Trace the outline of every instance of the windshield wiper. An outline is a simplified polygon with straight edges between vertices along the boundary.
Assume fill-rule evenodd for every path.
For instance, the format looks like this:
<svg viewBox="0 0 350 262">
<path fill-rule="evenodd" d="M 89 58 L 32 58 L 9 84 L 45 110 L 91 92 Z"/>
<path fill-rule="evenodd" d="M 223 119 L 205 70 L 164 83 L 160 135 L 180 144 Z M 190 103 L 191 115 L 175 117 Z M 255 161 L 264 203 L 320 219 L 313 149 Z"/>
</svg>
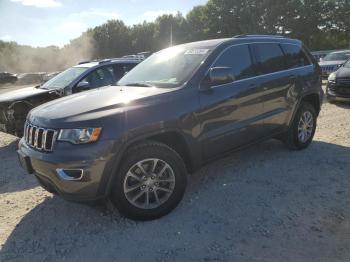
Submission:
<svg viewBox="0 0 350 262">
<path fill-rule="evenodd" d="M 129 86 L 144 87 L 154 87 L 154 85 L 149 84 L 145 82 L 130 82 L 132 83 L 128 83 L 123 86 Z"/>
</svg>

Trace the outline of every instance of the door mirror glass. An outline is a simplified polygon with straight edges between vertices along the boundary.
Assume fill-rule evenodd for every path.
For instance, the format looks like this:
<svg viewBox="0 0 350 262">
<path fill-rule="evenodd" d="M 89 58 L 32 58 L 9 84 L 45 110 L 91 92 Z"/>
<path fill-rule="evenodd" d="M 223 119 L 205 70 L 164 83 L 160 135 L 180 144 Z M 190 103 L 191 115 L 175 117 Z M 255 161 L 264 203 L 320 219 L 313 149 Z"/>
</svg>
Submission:
<svg viewBox="0 0 350 262">
<path fill-rule="evenodd" d="M 230 83 L 234 81 L 235 79 L 233 69 L 230 67 L 213 67 L 215 68 L 211 68 L 209 72 L 209 80 L 210 86 L 220 85 Z"/>
<path fill-rule="evenodd" d="M 80 92 L 85 91 L 90 89 L 90 85 L 89 82 L 85 81 L 82 81 L 78 83 L 76 87 L 76 92 Z"/>
</svg>

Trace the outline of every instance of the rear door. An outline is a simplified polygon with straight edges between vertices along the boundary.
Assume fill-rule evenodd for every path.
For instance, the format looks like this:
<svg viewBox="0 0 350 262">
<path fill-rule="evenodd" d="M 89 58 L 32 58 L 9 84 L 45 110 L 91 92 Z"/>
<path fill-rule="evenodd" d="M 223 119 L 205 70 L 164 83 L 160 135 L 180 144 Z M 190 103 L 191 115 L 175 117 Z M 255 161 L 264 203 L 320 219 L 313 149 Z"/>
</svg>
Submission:
<svg viewBox="0 0 350 262">
<path fill-rule="evenodd" d="M 281 46 L 279 43 L 257 43 L 252 45 L 257 60 L 259 77 L 258 78 L 263 90 L 262 101 L 263 99 L 264 128 L 263 130 L 265 135 L 270 135 L 281 130 L 287 122 L 288 116 L 291 110 L 291 104 L 289 99 L 293 99 L 294 93 L 295 83 L 297 76 L 292 70 L 288 70 L 288 65 Z"/>
<path fill-rule="evenodd" d="M 263 106 L 261 96 L 263 95 L 259 83 L 255 77 L 256 74 L 249 44 L 235 45 L 228 48 L 220 55 L 211 67 L 231 67 L 234 71 L 236 81 L 230 83 L 211 87 L 209 90 L 200 92 L 200 99 L 201 109 L 197 116 L 201 124 L 201 140 L 204 153 L 204 158 L 211 158 L 221 153 L 250 142 L 256 139 L 260 136 L 260 124 L 262 124 L 262 114 Z"/>
</svg>

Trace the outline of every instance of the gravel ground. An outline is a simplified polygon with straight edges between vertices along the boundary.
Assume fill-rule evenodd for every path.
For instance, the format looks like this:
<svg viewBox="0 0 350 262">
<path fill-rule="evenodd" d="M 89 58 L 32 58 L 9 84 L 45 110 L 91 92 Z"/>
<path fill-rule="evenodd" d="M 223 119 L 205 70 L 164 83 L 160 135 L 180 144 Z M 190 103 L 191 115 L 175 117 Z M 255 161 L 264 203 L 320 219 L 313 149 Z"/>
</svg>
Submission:
<svg viewBox="0 0 350 262">
<path fill-rule="evenodd" d="M 321 113 L 315 140 L 308 149 L 299 152 L 287 150 L 280 142 L 271 140 L 236 153 L 208 165 L 190 177 L 188 189 L 180 206 L 167 216 L 159 220 L 148 222 L 136 222 L 122 218 L 117 211 L 101 206 L 91 206 L 67 202 L 46 192 L 38 186 L 33 176 L 27 175 L 19 168 L 15 153 L 17 139 L 0 132 L 0 261 L 211 261 L 318 261 L 350 261 L 350 106 L 325 104 Z"/>
</svg>

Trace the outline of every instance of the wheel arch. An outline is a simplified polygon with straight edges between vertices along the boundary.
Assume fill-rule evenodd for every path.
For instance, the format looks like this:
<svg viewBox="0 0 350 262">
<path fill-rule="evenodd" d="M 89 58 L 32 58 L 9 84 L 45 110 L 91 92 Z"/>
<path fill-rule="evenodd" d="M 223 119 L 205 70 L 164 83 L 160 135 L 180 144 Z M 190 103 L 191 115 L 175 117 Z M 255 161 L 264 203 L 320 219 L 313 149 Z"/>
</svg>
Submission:
<svg viewBox="0 0 350 262">
<path fill-rule="evenodd" d="M 109 176 L 104 175 L 100 184 L 98 191 L 98 195 L 105 195 L 106 197 L 110 194 L 113 181 L 126 153 L 128 149 L 141 143 L 148 141 L 154 141 L 162 143 L 168 146 L 178 153 L 183 160 L 185 164 L 186 169 L 188 173 L 192 173 L 198 169 L 201 164 L 199 156 L 196 155 L 194 150 L 189 149 L 194 145 L 190 145 L 183 134 L 178 130 L 162 130 L 161 132 L 157 131 L 153 133 L 144 134 L 140 136 L 135 137 L 131 139 L 129 138 L 127 142 L 125 142 L 120 145 L 121 147 L 116 154 L 115 158 L 111 161 L 110 174 Z"/>
</svg>

